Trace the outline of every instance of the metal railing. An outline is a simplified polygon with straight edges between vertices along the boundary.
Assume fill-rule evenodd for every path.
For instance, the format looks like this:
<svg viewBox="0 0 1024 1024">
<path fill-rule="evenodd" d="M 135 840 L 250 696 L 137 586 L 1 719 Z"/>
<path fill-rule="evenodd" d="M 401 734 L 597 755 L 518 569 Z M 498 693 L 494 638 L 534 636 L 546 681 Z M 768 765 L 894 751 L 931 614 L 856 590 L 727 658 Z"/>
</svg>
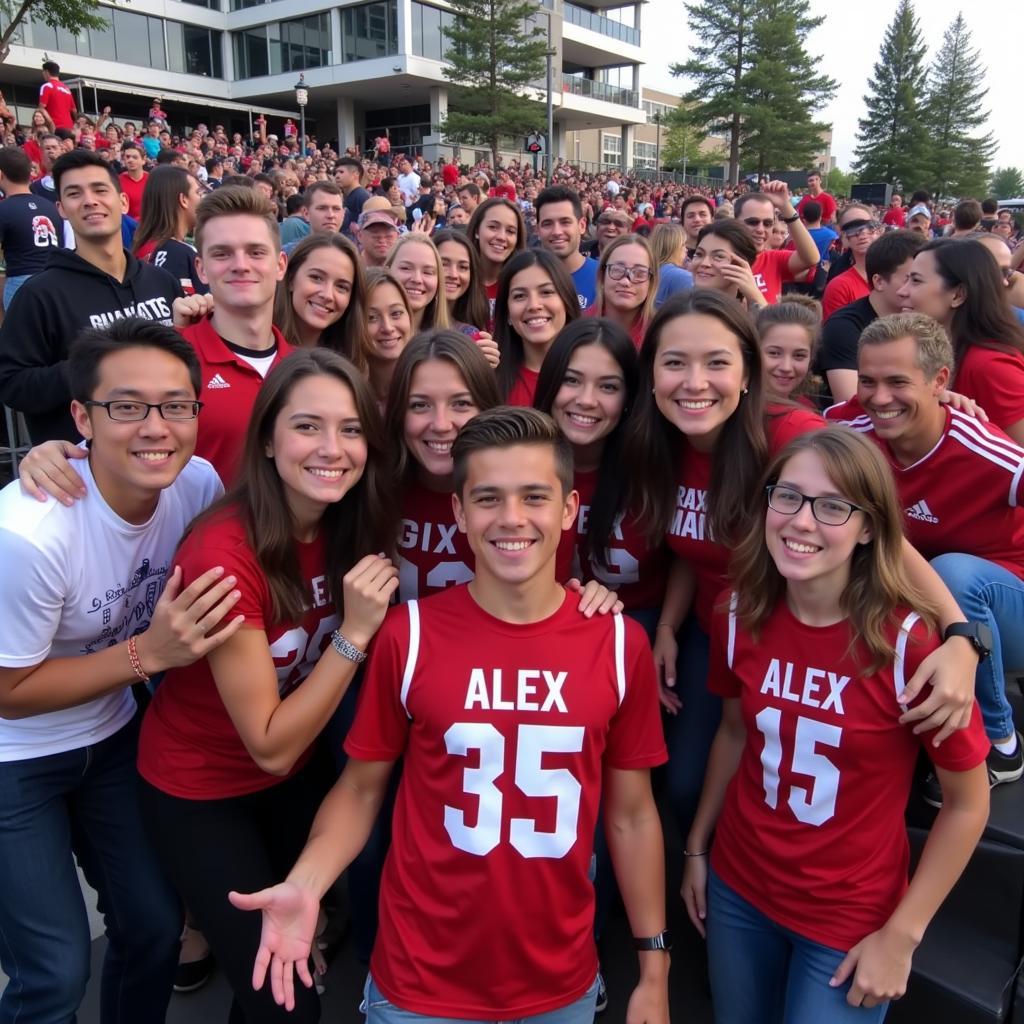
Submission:
<svg viewBox="0 0 1024 1024">
<path fill-rule="evenodd" d="M 576 5 L 566 2 L 564 6 L 564 20 L 579 26 L 596 32 L 622 42 L 637 46 L 641 46 L 641 35 L 638 29 L 597 14 Z"/>
<path fill-rule="evenodd" d="M 575 75 L 562 75 L 562 88 L 564 92 L 630 107 L 638 108 L 641 104 L 638 91 L 627 89 Z"/>
</svg>

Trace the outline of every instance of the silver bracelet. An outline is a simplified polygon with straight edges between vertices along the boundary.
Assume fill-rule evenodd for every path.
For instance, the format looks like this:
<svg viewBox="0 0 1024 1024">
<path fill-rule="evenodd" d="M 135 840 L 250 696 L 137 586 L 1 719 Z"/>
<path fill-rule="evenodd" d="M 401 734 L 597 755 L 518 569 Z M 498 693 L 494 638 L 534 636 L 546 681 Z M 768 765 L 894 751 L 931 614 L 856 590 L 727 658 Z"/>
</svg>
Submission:
<svg viewBox="0 0 1024 1024">
<path fill-rule="evenodd" d="M 335 630 L 332 634 L 332 645 L 336 652 L 344 658 L 357 664 L 361 663 L 366 660 L 367 654 L 359 649 L 347 639 L 343 635 L 339 630 Z"/>
</svg>

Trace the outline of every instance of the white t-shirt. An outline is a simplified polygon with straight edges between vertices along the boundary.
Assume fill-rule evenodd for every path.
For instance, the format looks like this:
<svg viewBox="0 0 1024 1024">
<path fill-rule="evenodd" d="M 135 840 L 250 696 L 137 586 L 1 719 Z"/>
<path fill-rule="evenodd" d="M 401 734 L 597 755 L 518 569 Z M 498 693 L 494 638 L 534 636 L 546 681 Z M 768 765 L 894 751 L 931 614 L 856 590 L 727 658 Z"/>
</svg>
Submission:
<svg viewBox="0 0 1024 1024">
<path fill-rule="evenodd" d="M 50 498 L 44 504 L 25 494 L 16 480 L 0 491 L 0 561 L 5 579 L 0 591 L 0 667 L 15 668 L 38 665 L 48 658 L 85 656 L 146 631 L 183 532 L 194 517 L 224 491 L 219 478 L 209 461 L 194 456 L 170 487 L 163 491 L 150 521 L 136 526 L 118 517 L 101 496 L 87 460 L 74 464 L 87 488 L 87 496 L 68 507 Z M 14 720 L 0 719 L 0 762 L 16 761 L 78 749 L 106 739 L 132 719 L 136 705 L 129 686 L 78 706 Z"/>
<path fill-rule="evenodd" d="M 396 180 L 403 198 L 404 202 L 407 207 L 414 203 L 419 197 L 420 177 L 415 171 L 411 171 L 407 174 L 399 174 Z"/>
</svg>

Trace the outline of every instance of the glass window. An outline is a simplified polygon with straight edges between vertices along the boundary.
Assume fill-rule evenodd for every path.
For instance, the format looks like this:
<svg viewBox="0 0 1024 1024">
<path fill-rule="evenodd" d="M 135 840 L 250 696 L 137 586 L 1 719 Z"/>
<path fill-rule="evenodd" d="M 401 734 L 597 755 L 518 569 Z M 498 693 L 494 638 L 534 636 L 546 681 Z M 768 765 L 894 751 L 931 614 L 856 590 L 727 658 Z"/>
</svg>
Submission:
<svg viewBox="0 0 1024 1024">
<path fill-rule="evenodd" d="M 157 69 L 165 70 L 167 66 L 165 48 L 163 24 L 161 19 L 149 16 L 148 21 L 150 52 L 152 66 Z"/>
<path fill-rule="evenodd" d="M 437 60 L 441 60 L 442 44 L 440 29 L 440 10 L 431 6 L 423 5 L 422 11 L 423 19 L 423 56 Z"/>
<path fill-rule="evenodd" d="M 451 47 L 452 43 L 447 34 L 447 30 L 453 28 L 456 22 L 456 16 L 451 12 L 442 10 L 441 15 L 442 43 L 442 59 L 446 58 Z"/>
<path fill-rule="evenodd" d="M 421 55 L 424 53 L 423 46 L 423 9 L 424 5 L 413 2 L 411 6 L 412 32 L 412 53 L 416 55 Z"/>
<path fill-rule="evenodd" d="M 653 170 L 656 169 L 657 157 L 657 145 L 654 143 L 638 142 L 634 142 L 634 148 L 633 157 L 634 167 Z"/>
<path fill-rule="evenodd" d="M 342 63 L 397 54 L 397 6 L 395 0 L 385 0 L 381 2 L 341 8 L 342 28 L 342 43 L 341 47 Z"/>
<path fill-rule="evenodd" d="M 134 64 L 148 66 L 150 61 L 149 27 L 145 16 L 114 7 L 113 12 L 114 33 L 116 37 L 117 59 L 122 63 Z M 91 32 L 94 57 L 96 43 L 95 34 Z"/>
<path fill-rule="evenodd" d="M 602 163 L 606 166 L 618 167 L 621 163 L 622 147 L 622 140 L 621 135 L 602 134 Z"/>
<path fill-rule="evenodd" d="M 47 25 L 41 21 L 30 21 L 30 31 L 26 33 L 26 45 L 45 50 L 57 50 L 57 33 L 55 28 Z"/>
<path fill-rule="evenodd" d="M 238 78 L 248 78 L 266 75 L 270 73 L 267 38 L 267 26 L 257 26 L 234 34 L 236 74 Z"/>
<path fill-rule="evenodd" d="M 78 38 L 67 30 L 63 28 L 58 27 L 56 31 L 56 48 L 61 52 L 74 54 L 79 53 L 83 55 L 89 55 L 88 39 L 83 35 L 80 45 Z"/>
<path fill-rule="evenodd" d="M 210 77 L 214 77 L 214 70 L 211 49 L 211 33 L 208 29 L 184 24 L 183 29 L 185 64 L 186 73 Z"/>
<path fill-rule="evenodd" d="M 168 62 L 168 70 L 175 72 L 184 73 L 185 68 L 183 24 L 172 21 L 165 21 Z"/>
</svg>

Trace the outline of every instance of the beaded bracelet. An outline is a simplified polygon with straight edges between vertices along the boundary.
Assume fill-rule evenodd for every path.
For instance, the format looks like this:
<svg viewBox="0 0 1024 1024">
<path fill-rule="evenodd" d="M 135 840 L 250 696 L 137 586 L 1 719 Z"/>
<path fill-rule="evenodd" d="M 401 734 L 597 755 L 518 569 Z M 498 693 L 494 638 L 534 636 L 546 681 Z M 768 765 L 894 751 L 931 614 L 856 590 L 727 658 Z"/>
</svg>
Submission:
<svg viewBox="0 0 1024 1024">
<path fill-rule="evenodd" d="M 140 682 L 149 682 L 151 677 L 145 673 L 137 652 L 136 637 L 133 636 L 128 639 L 127 645 L 130 664 L 133 671 Z"/>
</svg>

